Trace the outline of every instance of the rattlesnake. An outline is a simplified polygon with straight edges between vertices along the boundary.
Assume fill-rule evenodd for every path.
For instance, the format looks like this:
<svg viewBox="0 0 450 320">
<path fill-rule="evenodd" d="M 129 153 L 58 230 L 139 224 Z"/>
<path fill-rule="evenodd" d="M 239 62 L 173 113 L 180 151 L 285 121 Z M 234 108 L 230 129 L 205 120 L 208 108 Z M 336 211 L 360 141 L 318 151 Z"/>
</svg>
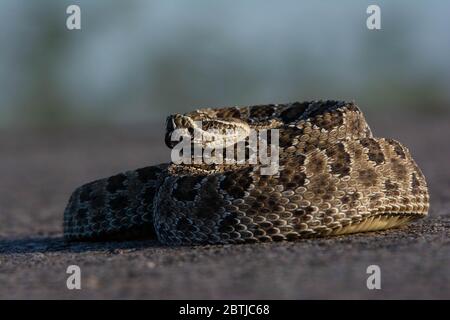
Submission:
<svg viewBox="0 0 450 320">
<path fill-rule="evenodd" d="M 311 101 L 285 104 L 263 105 L 214 109 L 206 108 L 182 115 L 172 115 L 167 119 L 166 144 L 173 148 L 171 137 L 175 129 L 184 128 L 191 132 L 195 121 L 202 120 L 207 127 L 228 128 L 266 128 L 279 130 L 279 172 L 275 175 L 261 175 L 259 164 L 210 165 L 194 164 L 163 164 L 130 171 L 86 184 L 73 192 L 64 214 L 64 236 L 70 240 L 120 239 L 140 236 L 157 238 L 161 243 L 171 245 L 246 243 L 287 240 L 381 230 L 399 226 L 428 214 L 429 196 L 425 178 L 407 149 L 395 140 L 374 137 L 360 109 L 353 102 L 335 101 Z"/>
</svg>

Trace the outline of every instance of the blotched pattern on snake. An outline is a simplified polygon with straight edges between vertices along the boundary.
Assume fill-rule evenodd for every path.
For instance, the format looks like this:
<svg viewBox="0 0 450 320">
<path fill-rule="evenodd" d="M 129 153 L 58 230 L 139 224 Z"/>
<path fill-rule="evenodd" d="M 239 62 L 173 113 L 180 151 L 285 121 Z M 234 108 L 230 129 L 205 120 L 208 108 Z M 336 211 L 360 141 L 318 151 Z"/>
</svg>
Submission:
<svg viewBox="0 0 450 320">
<path fill-rule="evenodd" d="M 245 243 L 289 240 L 387 229 L 399 226 L 428 214 L 429 196 L 425 178 L 405 146 L 393 139 L 374 137 L 361 111 L 353 102 L 335 101 L 312 101 L 306 102 L 211 109 L 200 109 L 183 115 L 177 114 L 167 118 L 166 142 L 169 147 L 173 147 L 171 136 L 175 129 L 198 130 L 236 128 L 241 140 L 245 140 L 248 129 L 279 129 L 279 173 L 275 175 L 261 175 L 260 165 L 241 164 L 227 165 L 176 164 L 172 163 L 146 167 L 92 182 L 80 187 L 72 194 L 64 215 L 64 236 L 70 240 L 120 239 L 138 237 L 156 237 L 161 243 L 171 245 Z"/>
</svg>

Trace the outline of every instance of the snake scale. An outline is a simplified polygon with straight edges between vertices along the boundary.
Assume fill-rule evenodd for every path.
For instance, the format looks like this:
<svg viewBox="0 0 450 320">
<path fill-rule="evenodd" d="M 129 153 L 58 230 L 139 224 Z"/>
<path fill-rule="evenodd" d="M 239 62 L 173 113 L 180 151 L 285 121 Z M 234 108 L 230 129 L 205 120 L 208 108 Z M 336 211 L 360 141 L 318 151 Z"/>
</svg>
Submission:
<svg viewBox="0 0 450 320">
<path fill-rule="evenodd" d="M 213 109 L 207 108 L 168 117 L 166 127 L 166 144 L 173 148 L 171 136 L 176 128 L 205 130 L 209 128 L 279 129 L 279 172 L 275 175 L 261 175 L 260 164 L 162 164 L 125 172 L 81 186 L 73 192 L 64 214 L 64 235 L 67 240 L 88 241 L 142 237 L 153 237 L 167 245 L 183 245 L 248 243 L 289 240 L 381 230 L 400 226 L 428 214 L 429 196 L 425 178 L 406 147 L 392 139 L 374 137 L 359 107 L 353 102 L 327 100 Z M 204 127 L 192 128 L 201 120 Z"/>
</svg>

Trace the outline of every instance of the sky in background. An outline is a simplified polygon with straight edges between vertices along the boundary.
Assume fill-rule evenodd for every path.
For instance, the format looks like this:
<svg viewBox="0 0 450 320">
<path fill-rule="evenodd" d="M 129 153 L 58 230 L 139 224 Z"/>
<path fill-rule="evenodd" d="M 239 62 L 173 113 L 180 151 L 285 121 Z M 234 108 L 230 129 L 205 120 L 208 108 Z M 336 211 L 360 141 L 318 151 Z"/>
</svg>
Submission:
<svg viewBox="0 0 450 320">
<path fill-rule="evenodd" d="M 312 99 L 352 99 L 371 112 L 388 112 L 392 110 L 425 113 L 450 112 L 450 2 L 438 0 L 430 1 L 293 1 L 161 0 L 103 0 L 69 1 L 45 0 L 36 1 L 16 0 L 0 0 L 0 126 L 9 126 L 102 123 L 133 123 L 158 120 L 170 113 L 187 111 L 197 107 L 257 104 Z M 66 30 L 66 9 L 71 3 L 81 6 L 82 31 Z M 381 7 L 381 30 L 371 31 L 366 28 L 366 7 L 374 3 Z"/>
</svg>

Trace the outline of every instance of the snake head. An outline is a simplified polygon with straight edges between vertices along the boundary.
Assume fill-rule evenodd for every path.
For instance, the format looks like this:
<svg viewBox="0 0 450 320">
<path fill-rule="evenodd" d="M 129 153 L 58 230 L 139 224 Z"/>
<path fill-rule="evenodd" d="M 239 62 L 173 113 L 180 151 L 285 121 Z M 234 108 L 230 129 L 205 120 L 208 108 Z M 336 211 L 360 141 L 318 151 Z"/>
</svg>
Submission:
<svg viewBox="0 0 450 320">
<path fill-rule="evenodd" d="M 182 115 L 176 114 L 169 116 L 166 121 L 166 126 L 165 143 L 169 148 L 173 148 L 179 141 L 174 134 L 178 129 L 177 136 L 189 136 L 192 143 L 204 149 L 209 148 L 213 149 L 233 145 L 239 141 L 245 140 L 250 133 L 250 126 L 245 122 L 238 118 L 218 118 L 211 109 L 205 109 L 212 112 L 199 111 L 195 111 L 191 113 Z"/>
</svg>

